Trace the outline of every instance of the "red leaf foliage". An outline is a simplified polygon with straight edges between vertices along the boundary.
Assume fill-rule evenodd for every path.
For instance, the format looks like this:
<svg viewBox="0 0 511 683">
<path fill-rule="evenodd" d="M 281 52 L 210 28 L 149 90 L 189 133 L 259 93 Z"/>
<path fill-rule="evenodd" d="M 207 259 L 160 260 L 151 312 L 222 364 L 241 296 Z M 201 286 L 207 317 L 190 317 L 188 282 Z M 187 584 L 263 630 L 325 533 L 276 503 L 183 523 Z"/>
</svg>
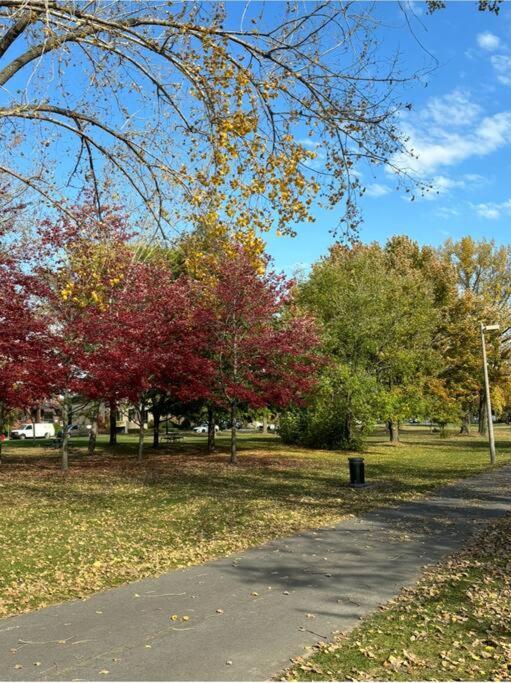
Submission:
<svg viewBox="0 0 511 683">
<path fill-rule="evenodd" d="M 212 388 L 212 393 L 220 403 L 244 402 L 253 407 L 268 405 L 285 406 L 292 402 L 300 402 L 313 385 L 313 369 L 322 362 L 317 352 L 318 340 L 313 319 L 308 316 L 298 314 L 292 310 L 292 293 L 293 282 L 271 271 L 261 276 L 256 272 L 248 257 L 240 249 L 234 257 L 218 266 L 212 298 L 212 317 L 209 341 L 215 372 Z"/>
</svg>

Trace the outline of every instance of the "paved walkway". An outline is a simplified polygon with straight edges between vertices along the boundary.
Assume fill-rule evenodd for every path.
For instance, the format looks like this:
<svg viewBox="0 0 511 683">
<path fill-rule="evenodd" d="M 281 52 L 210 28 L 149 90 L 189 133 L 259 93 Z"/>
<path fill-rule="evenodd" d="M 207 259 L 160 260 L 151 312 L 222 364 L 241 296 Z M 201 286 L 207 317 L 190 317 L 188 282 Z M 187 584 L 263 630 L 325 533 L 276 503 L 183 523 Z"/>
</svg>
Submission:
<svg viewBox="0 0 511 683">
<path fill-rule="evenodd" d="M 277 541 L 235 556 L 145 580 L 97 594 L 86 600 L 66 603 L 26 615 L 0 620 L 0 680 L 266 680 L 287 666 L 291 657 L 303 654 L 304 648 L 329 637 L 332 631 L 350 629 L 360 618 L 396 594 L 401 586 L 415 582 L 422 567 L 457 549 L 475 528 L 511 510 L 511 466 L 507 466 L 439 490 L 426 500 L 408 503 L 391 510 L 381 510 L 325 528 Z M 190 616 L 188 621 L 170 621 L 173 614 Z"/>
</svg>

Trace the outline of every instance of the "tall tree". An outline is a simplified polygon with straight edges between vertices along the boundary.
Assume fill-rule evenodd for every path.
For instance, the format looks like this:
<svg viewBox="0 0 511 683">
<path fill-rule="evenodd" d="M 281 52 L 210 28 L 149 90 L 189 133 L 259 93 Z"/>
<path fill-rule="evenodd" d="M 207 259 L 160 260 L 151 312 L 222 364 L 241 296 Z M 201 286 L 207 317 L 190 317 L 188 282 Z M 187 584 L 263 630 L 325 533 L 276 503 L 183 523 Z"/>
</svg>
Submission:
<svg viewBox="0 0 511 683">
<path fill-rule="evenodd" d="M 83 375 L 81 382 L 82 392 L 89 396 L 96 394 L 130 401 L 135 408 L 139 427 L 139 461 L 143 456 L 145 415 L 154 398 L 155 393 L 170 394 L 176 400 L 187 400 L 205 397 L 208 392 L 209 362 L 202 352 L 206 344 L 205 337 L 209 314 L 198 305 L 194 293 L 193 283 L 183 276 L 176 278 L 168 267 L 151 262 L 132 264 L 110 307 L 106 308 L 90 306 L 85 310 L 78 323 L 78 336 L 83 342 L 80 354 L 80 365 Z"/>
<path fill-rule="evenodd" d="M 323 325 L 323 341 L 325 353 L 331 358 L 331 364 L 325 368 L 324 386 L 332 404 L 338 407 L 339 413 L 330 412 L 328 420 L 335 420 L 343 426 L 338 431 L 339 443 L 345 446 L 355 445 L 354 430 L 355 422 L 362 426 L 369 425 L 376 415 L 388 423 L 391 442 L 399 441 L 399 421 L 423 411 L 423 403 L 428 376 L 435 375 L 437 358 L 432 346 L 437 318 L 433 288 L 421 269 L 415 267 L 411 254 L 422 257 L 408 240 L 393 240 L 383 248 L 377 243 L 367 245 L 357 244 L 350 248 L 338 245 L 332 248 L 329 255 L 315 264 L 310 276 L 301 288 L 300 301 L 308 310 L 316 314 Z"/>
<path fill-rule="evenodd" d="M 445 348 L 445 355 L 448 361 L 445 378 L 451 383 L 461 402 L 464 415 L 462 431 L 467 433 L 471 414 L 477 412 L 479 416 L 479 432 L 485 432 L 485 397 L 482 367 L 479 327 L 481 322 L 485 324 L 495 323 L 500 325 L 500 333 L 488 340 L 489 367 L 491 384 L 496 397 L 496 406 L 506 403 L 511 371 L 511 247 L 505 245 L 499 246 L 492 240 L 476 241 L 468 235 L 457 242 L 448 239 L 440 250 L 441 256 L 453 268 L 455 291 L 446 318 L 447 326 Z"/>
<path fill-rule="evenodd" d="M 99 217 L 91 193 L 86 193 L 83 202 L 70 208 L 70 213 L 63 213 L 55 220 L 44 220 L 38 227 L 40 242 L 35 253 L 34 273 L 41 283 L 43 300 L 55 332 L 55 371 L 58 375 L 58 393 L 61 397 L 63 422 L 62 457 L 62 469 L 67 471 L 69 438 L 66 427 L 70 419 L 71 399 L 73 393 L 83 393 L 96 402 L 100 399 L 115 402 L 115 393 L 109 395 L 107 383 L 108 375 L 98 375 L 94 384 L 87 384 L 82 365 L 82 358 L 87 344 L 81 326 L 84 317 L 92 311 L 106 313 L 110 312 L 117 293 L 123 286 L 133 260 L 133 254 L 127 243 L 131 236 L 124 215 L 114 206 L 105 206 L 103 212 Z"/>
<path fill-rule="evenodd" d="M 212 399 L 229 410 L 231 426 L 231 448 L 230 463 L 237 462 L 237 424 L 239 407 L 245 405 L 258 408 L 266 405 L 285 406 L 301 400 L 314 383 L 311 373 L 319 359 L 315 350 L 317 343 L 313 321 L 309 316 L 293 314 L 290 305 L 292 283 L 270 271 L 260 274 L 255 270 L 250 258 L 241 248 L 237 248 L 232 259 L 219 264 L 212 287 L 208 287 L 205 293 L 212 315 L 209 333 L 209 347 L 208 354 L 212 361 L 214 372 L 211 387 Z"/>
<path fill-rule="evenodd" d="M 55 359 L 52 352 L 52 335 L 48 319 L 35 307 L 34 296 L 37 292 L 37 282 L 23 271 L 17 249 L 12 243 L 8 244 L 1 239 L 5 234 L 5 226 L 0 232 L 0 434 L 4 433 L 6 416 L 14 408 L 30 409 L 41 400 L 48 397 L 54 389 L 54 373 Z"/>
</svg>

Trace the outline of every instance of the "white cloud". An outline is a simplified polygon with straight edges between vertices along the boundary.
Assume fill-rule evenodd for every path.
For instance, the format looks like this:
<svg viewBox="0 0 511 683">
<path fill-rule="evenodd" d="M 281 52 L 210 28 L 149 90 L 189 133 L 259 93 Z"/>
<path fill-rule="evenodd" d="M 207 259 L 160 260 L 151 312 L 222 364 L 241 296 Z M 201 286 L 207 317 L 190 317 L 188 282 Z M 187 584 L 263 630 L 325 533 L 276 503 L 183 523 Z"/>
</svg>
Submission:
<svg viewBox="0 0 511 683">
<path fill-rule="evenodd" d="M 500 203 L 494 202 L 482 203 L 474 205 L 471 205 L 481 217 L 492 219 L 498 219 L 504 214 L 511 214 L 511 199 Z"/>
<path fill-rule="evenodd" d="M 480 204 L 476 206 L 476 210 L 479 215 L 483 217 L 491 219 L 495 219 L 500 217 L 500 211 L 497 209 L 486 204 Z"/>
<path fill-rule="evenodd" d="M 488 178 L 478 174 L 470 173 L 463 176 L 464 180 L 471 184 L 478 185 L 478 186 L 485 185 L 490 182 Z"/>
<path fill-rule="evenodd" d="M 504 85 L 511 86 L 511 56 L 502 54 L 500 55 L 491 55 L 491 62 L 496 74 L 497 79 L 500 83 Z"/>
<path fill-rule="evenodd" d="M 460 211 L 458 208 L 450 206 L 444 206 L 442 207 L 437 207 L 436 214 L 443 218 L 450 219 L 454 217 L 458 217 L 460 215 Z M 442 230 L 441 232 L 447 236 L 449 236 L 448 232 Z"/>
<path fill-rule="evenodd" d="M 430 179 L 431 189 L 424 195 L 424 199 L 433 200 L 439 196 L 445 194 L 454 189 L 473 189 L 482 187 L 488 182 L 486 178 L 477 174 L 465 174 L 458 178 L 454 178 L 443 175 L 437 175 Z"/>
<path fill-rule="evenodd" d="M 370 197 L 375 198 L 383 196 L 388 194 L 393 190 L 389 186 L 377 183 L 373 183 L 366 188 L 365 194 Z"/>
<path fill-rule="evenodd" d="M 444 193 L 451 189 L 456 188 L 465 187 L 466 183 L 465 179 L 455 179 L 442 175 L 440 175 L 433 178 L 432 184 L 434 189 L 440 193 Z"/>
<path fill-rule="evenodd" d="M 490 51 L 496 50 L 500 47 L 501 43 L 499 37 L 494 34 L 490 32 L 486 31 L 477 35 L 477 42 L 480 48 Z"/>
<path fill-rule="evenodd" d="M 454 127 L 470 125 L 480 117 L 481 113 L 481 107 L 476 103 L 472 101 L 467 93 L 459 89 L 455 89 L 454 91 L 444 96 L 430 99 L 426 107 L 421 113 L 421 118 L 439 126 L 448 127 Z"/>
<path fill-rule="evenodd" d="M 436 125 L 430 118 L 429 126 L 427 120 L 418 121 L 418 125 L 409 125 L 405 127 L 410 139 L 409 146 L 415 157 L 404 154 L 397 154 L 391 161 L 400 168 L 405 168 L 423 177 L 434 174 L 438 169 L 458 164 L 473 156 L 478 157 L 486 156 L 511 143 L 511 111 L 506 111 L 490 116 L 484 117 L 470 131 L 462 131 L 451 128 L 448 124 L 444 127 Z"/>
<path fill-rule="evenodd" d="M 425 191 L 423 198 L 429 200 L 435 200 L 439 196 L 445 194 L 451 190 L 457 188 L 464 188 L 466 185 L 465 181 L 461 179 L 455 179 L 442 175 L 438 175 L 429 180 L 431 187 L 430 189 Z"/>
</svg>

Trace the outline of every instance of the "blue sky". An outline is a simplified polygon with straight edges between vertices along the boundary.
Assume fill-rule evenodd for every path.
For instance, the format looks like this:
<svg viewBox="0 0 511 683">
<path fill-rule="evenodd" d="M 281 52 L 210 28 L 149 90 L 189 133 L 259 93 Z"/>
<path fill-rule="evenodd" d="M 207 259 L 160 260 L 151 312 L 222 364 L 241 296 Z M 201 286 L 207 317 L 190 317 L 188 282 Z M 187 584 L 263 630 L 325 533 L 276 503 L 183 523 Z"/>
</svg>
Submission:
<svg viewBox="0 0 511 683">
<path fill-rule="evenodd" d="M 419 83 L 409 86 L 403 97 L 413 104 L 413 110 L 401 119 L 419 159 L 407 162 L 420 177 L 431 181 L 437 191 L 411 202 L 402 191 L 396 191 L 396 179 L 382 169 L 372 178 L 366 171 L 363 178 L 368 190 L 362 201 L 364 221 L 359 234 L 363 241 L 384 240 L 394 234 L 407 234 L 422 243 L 439 244 L 448 237 L 455 239 L 467 234 L 480 238 L 492 238 L 499 242 L 511 242 L 511 3 L 503 3 L 499 16 L 478 11 L 476 2 L 448 2 L 445 10 L 427 16 L 422 2 L 409 2 L 416 16 L 413 22 L 414 37 L 405 26 L 397 3 L 381 2 L 376 9 L 393 30 L 388 32 L 394 47 L 399 48 L 407 68 L 420 67 L 431 60 L 416 40 L 438 60 L 438 66 Z M 296 238 L 268 236 L 268 248 L 278 268 L 290 273 L 296 268 L 307 267 L 327 250 L 333 239 L 328 230 L 336 223 L 336 213 L 316 212 L 316 224 L 299 226 Z"/>
<path fill-rule="evenodd" d="M 449 1 L 445 9 L 428 16 L 421 0 L 401 0 L 407 3 L 411 31 L 397 2 L 358 3 L 362 9 L 371 8 L 382 21 L 381 35 L 384 39 L 381 55 L 384 59 L 399 49 L 402 67 L 409 73 L 436 65 L 427 76 L 407 85 L 397 96 L 414 107 L 401 117 L 401 124 L 418 156 L 418 160 L 402 159 L 402 165 L 411 167 L 422 180 L 431 182 L 436 190 L 411 203 L 402 190 L 396 190 L 396 178 L 382 167 L 373 176 L 367 168 L 362 169 L 362 180 L 368 191 L 361 202 L 364 220 L 359 236 L 363 241 L 384 240 L 394 234 L 407 234 L 423 243 L 439 244 L 448 237 L 456 239 L 466 234 L 494 239 L 499 242 L 510 242 L 511 203 L 511 2 L 502 2 L 500 16 L 477 10 L 477 0 Z M 337 226 L 342 209 L 331 212 L 316 210 L 316 223 L 295 226 L 298 234 L 295 238 L 267 235 L 267 246 L 278 268 L 290 274 L 297 268 L 307 268 L 326 251 L 333 240 L 330 230 Z M 17 159 L 22 168 L 32 160 L 31 150 L 36 147 L 38 157 L 58 158 L 61 178 L 75 165 L 72 157 L 56 138 L 46 152 L 40 138 L 31 132 L 24 149 L 26 157 Z M 90 90 L 86 72 L 69 68 L 69 92 L 58 95 L 66 105 L 68 96 Z M 245 2 L 227 3 L 228 20 L 237 26 L 244 12 Z M 113 115 L 107 89 L 104 99 L 96 104 L 111 123 Z M 282 2 L 264 4 L 269 21 L 282 13 Z M 131 92 L 126 102 L 135 113 L 138 109 L 137 94 Z M 53 80 L 43 79 L 43 88 L 53 89 Z M 261 4 L 254 2 L 250 10 L 257 16 Z M 0 104 L 7 96 L 0 91 Z M 14 146 L 12 153 L 17 155 L 19 148 Z M 69 195 L 75 190 L 64 188 Z"/>
</svg>

